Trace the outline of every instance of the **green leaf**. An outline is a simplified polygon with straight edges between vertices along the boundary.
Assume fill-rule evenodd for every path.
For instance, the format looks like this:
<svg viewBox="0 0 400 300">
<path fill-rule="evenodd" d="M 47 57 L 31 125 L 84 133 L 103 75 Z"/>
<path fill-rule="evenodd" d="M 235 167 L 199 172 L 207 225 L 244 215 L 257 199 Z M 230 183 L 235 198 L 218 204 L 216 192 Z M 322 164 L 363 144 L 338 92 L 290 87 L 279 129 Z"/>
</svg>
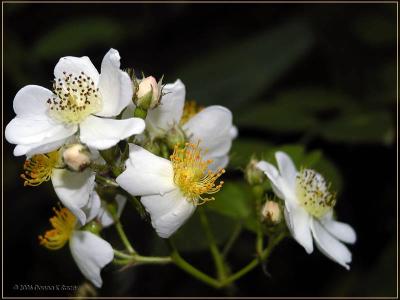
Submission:
<svg viewBox="0 0 400 300">
<path fill-rule="evenodd" d="M 337 142 L 364 143 L 379 143 L 384 144 L 392 142 L 391 139 L 392 134 L 393 121 L 390 113 L 382 110 L 377 110 L 375 111 L 359 111 L 347 112 L 339 116 L 333 120 L 324 124 L 319 129 L 321 136 L 330 141 Z"/>
<path fill-rule="evenodd" d="M 240 138 L 233 141 L 232 148 L 230 154 L 230 166 L 236 168 L 245 168 L 253 154 L 257 155 L 259 158 L 262 153 L 267 152 L 272 145 L 268 142 L 255 139 L 250 139 Z"/>
<path fill-rule="evenodd" d="M 358 38 L 363 42 L 368 45 L 373 46 L 385 46 L 394 44 L 396 40 L 396 15 L 394 14 L 390 17 L 379 14 L 366 14 L 361 16 L 360 16 L 354 20 L 353 31 Z"/>
<path fill-rule="evenodd" d="M 69 20 L 55 27 L 36 42 L 32 50 L 32 55 L 39 59 L 53 59 L 54 57 L 63 56 L 67 53 L 79 53 L 92 46 L 108 46 L 116 43 L 124 36 L 124 30 L 117 22 L 113 22 L 111 19 L 97 17 L 99 18 L 86 18 Z"/>
<path fill-rule="evenodd" d="M 212 210 L 231 218 L 236 219 L 245 219 L 250 215 L 251 211 L 251 201 L 252 195 L 250 187 L 246 184 L 239 182 L 226 182 L 222 188 L 215 196 L 215 200 L 210 202 L 206 204 L 207 209 Z"/>
<path fill-rule="evenodd" d="M 207 239 L 202 227 L 198 214 L 197 212 L 172 236 L 173 240 L 179 251 L 185 252 L 198 251 L 203 251 L 209 248 Z M 224 217 L 223 215 L 217 214 L 212 211 L 207 211 L 207 215 L 217 244 L 220 245 L 227 241 L 235 225 L 235 221 L 230 218 Z"/>
<path fill-rule="evenodd" d="M 231 107 L 237 106 L 238 104 L 245 103 L 263 92 L 285 74 L 289 68 L 293 67 L 297 61 L 307 53 L 314 41 L 313 35 L 305 24 L 300 22 L 293 22 L 252 36 L 244 40 L 238 40 L 231 44 L 226 45 L 215 51 L 195 59 L 177 72 L 180 78 L 184 79 L 190 97 L 195 99 L 203 104 L 217 103 Z"/>
</svg>

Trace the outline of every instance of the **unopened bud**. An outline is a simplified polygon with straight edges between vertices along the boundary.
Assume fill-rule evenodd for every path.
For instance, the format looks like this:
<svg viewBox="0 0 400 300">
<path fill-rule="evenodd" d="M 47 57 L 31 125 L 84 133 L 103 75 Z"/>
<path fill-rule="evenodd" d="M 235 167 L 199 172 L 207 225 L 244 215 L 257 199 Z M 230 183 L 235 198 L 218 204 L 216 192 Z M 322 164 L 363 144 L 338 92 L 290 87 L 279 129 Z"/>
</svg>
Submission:
<svg viewBox="0 0 400 300">
<path fill-rule="evenodd" d="M 143 145 L 143 149 L 144 148 L 150 152 L 158 156 L 159 154 L 160 156 L 160 146 L 158 142 L 154 141 L 148 141 Z"/>
<path fill-rule="evenodd" d="M 278 203 L 274 201 L 267 200 L 262 210 L 262 216 L 265 221 L 270 224 L 275 224 L 273 225 L 280 223 L 281 219 L 281 209 Z"/>
<path fill-rule="evenodd" d="M 252 158 L 246 167 L 245 172 L 245 177 L 248 183 L 252 185 L 254 185 L 261 184 L 263 181 L 265 177 L 264 172 L 263 172 L 258 168 L 256 166 L 258 162 L 259 161 L 253 158 Z"/>
<path fill-rule="evenodd" d="M 144 109 L 149 109 L 153 108 L 158 105 L 160 98 L 161 91 L 161 87 L 154 77 L 150 76 L 143 79 L 139 82 L 137 93 L 136 95 L 137 99 L 137 103 L 136 104 Z"/>
<path fill-rule="evenodd" d="M 71 144 L 73 145 L 66 146 L 66 147 L 63 152 L 63 160 L 65 164 L 70 170 L 80 172 L 90 165 L 91 160 L 90 157 L 90 153 L 88 149 L 88 148 L 81 144 Z"/>
<path fill-rule="evenodd" d="M 81 230 L 88 231 L 94 234 L 99 235 L 102 229 L 102 225 L 98 222 L 99 221 L 93 220 L 83 226 Z"/>
<path fill-rule="evenodd" d="M 176 144 L 184 144 L 186 140 L 186 136 L 185 133 L 182 128 L 176 125 L 167 132 L 166 136 L 167 146 L 171 149 L 173 149 L 174 148 Z"/>
</svg>

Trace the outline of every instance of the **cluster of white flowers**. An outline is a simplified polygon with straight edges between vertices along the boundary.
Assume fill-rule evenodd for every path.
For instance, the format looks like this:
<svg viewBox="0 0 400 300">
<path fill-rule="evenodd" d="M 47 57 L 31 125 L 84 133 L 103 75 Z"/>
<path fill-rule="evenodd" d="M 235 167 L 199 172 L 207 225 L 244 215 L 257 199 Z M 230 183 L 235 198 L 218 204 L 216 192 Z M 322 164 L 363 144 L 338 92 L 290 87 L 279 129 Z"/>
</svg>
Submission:
<svg viewBox="0 0 400 300">
<path fill-rule="evenodd" d="M 120 57 L 117 50 L 111 49 L 103 58 L 100 75 L 88 57 L 62 57 L 55 67 L 52 91 L 36 85 L 25 86 L 16 95 L 13 103 L 16 116 L 6 127 L 5 134 L 7 140 L 15 145 L 14 156 L 26 156 L 22 177 L 25 185 L 36 186 L 50 180 L 63 207 L 54 210 L 55 216 L 49 220 L 53 228 L 39 238 L 40 244 L 49 249 L 59 249 L 68 243 L 73 257 L 82 273 L 97 287 L 102 286 L 101 269 L 114 259 L 114 248 L 100 236 L 100 230 L 118 221 L 126 202 L 126 197 L 117 193 L 115 197 L 116 213 L 109 212 L 109 203 L 100 197 L 100 179 L 110 180 L 114 186 L 121 188 L 133 196 L 140 196 L 140 201 L 150 216 L 152 225 L 160 237 L 168 238 L 182 226 L 198 206 L 215 199 L 211 196 L 222 188 L 223 182 L 219 178 L 225 172 L 233 139 L 237 137 L 237 129 L 232 122 L 232 114 L 227 108 L 220 106 L 199 107 L 194 101 L 186 101 L 185 85 L 178 79 L 173 83 L 164 85 L 151 76 L 141 79 L 120 69 Z M 334 221 L 331 213 L 336 198 L 330 193 L 322 176 L 311 170 L 297 171 L 288 155 L 278 152 L 276 156 L 280 172 L 272 165 L 266 162 L 260 162 L 256 165 L 268 176 L 275 192 L 285 202 L 285 218 L 289 229 L 293 236 L 310 254 L 313 249 L 312 234 L 318 246 L 326 255 L 347 268 L 352 255 L 340 241 L 351 243 L 355 242 L 355 234 L 350 226 Z M 269 202 L 265 205 L 263 214 L 273 223 L 279 223 L 281 218 L 278 203 Z M 115 157 L 111 156 L 114 169 L 108 168 L 110 149 L 121 149 Z"/>
</svg>

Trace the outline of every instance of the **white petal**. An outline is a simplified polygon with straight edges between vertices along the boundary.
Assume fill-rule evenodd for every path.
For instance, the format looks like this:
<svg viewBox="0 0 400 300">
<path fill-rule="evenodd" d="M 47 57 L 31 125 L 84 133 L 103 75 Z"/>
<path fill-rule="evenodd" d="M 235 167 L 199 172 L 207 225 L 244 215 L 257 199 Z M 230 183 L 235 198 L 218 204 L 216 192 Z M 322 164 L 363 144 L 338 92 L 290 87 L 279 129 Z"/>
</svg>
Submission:
<svg viewBox="0 0 400 300">
<path fill-rule="evenodd" d="M 229 157 L 228 155 L 224 155 L 226 156 L 216 157 L 212 158 L 212 162 L 209 166 L 209 169 L 215 171 L 219 168 L 224 168 L 228 165 L 229 161 Z M 205 155 L 204 159 L 208 159 L 207 155 L 206 157 Z"/>
<path fill-rule="evenodd" d="M 196 206 L 187 200 L 178 189 L 172 191 L 163 195 L 154 195 L 141 197 L 141 201 L 151 217 L 152 225 L 155 229 L 158 235 L 163 238 L 168 238 L 192 215 L 195 210 Z"/>
<path fill-rule="evenodd" d="M 307 253 L 309 254 L 313 252 L 313 242 L 311 233 L 310 229 L 311 217 L 302 207 L 291 206 L 288 201 L 285 201 L 285 218 L 289 229 L 294 239 L 302 246 L 303 246 Z"/>
<path fill-rule="evenodd" d="M 332 235 L 336 238 L 346 243 L 352 244 L 356 242 L 356 234 L 353 228 L 349 225 L 345 223 L 334 220 L 331 216 L 329 217 L 327 216 L 321 220 L 321 223 L 326 230 Z"/>
<path fill-rule="evenodd" d="M 162 134 L 172 128 L 173 124 L 178 124 L 182 116 L 186 92 L 185 87 L 181 80 L 177 79 L 174 84 L 166 84 L 163 89 L 164 96 L 162 96 L 160 105 L 154 109 L 149 111 L 146 120 L 146 124 L 147 128 L 152 136 L 156 136 Z"/>
<path fill-rule="evenodd" d="M 87 56 L 79 57 L 68 56 L 66 57 L 62 57 L 57 64 L 54 70 L 54 74 L 55 78 L 59 78 L 63 79 L 65 76 L 63 72 L 66 72 L 66 74 L 80 75 L 81 72 L 83 72 L 93 80 L 96 86 L 97 86 L 99 78 L 99 73 L 90 60 Z"/>
<path fill-rule="evenodd" d="M 114 219 L 113 218 L 109 212 L 106 207 L 106 203 L 104 202 L 103 202 L 97 217 L 99 221 L 103 227 L 107 227 L 113 224 L 114 223 Z M 118 194 L 115 199 L 117 203 L 117 214 L 118 218 L 120 217 L 125 206 L 127 199 L 125 196 Z"/>
<path fill-rule="evenodd" d="M 108 53 L 104 56 L 101 67 L 101 72 L 98 87 L 102 97 L 103 105 L 102 110 L 95 115 L 106 117 L 117 116 L 132 100 L 133 92 L 133 85 L 128 74 L 120 69 L 120 56 L 118 51 L 114 49 L 110 49 Z"/>
<path fill-rule="evenodd" d="M 36 120 L 46 119 L 48 118 L 47 113 L 49 106 L 46 101 L 51 97 L 53 97 L 53 93 L 49 90 L 43 87 L 35 85 L 27 85 L 18 91 L 14 99 L 13 103 L 13 107 L 16 114 L 20 117 L 28 118 Z"/>
<path fill-rule="evenodd" d="M 313 219 L 311 223 L 311 227 L 316 244 L 319 250 L 329 258 L 336 262 L 344 267 L 349 270 L 350 268 L 348 264 L 352 259 L 351 253 L 344 244 L 340 242 L 335 238 L 320 224 L 318 220 Z"/>
<path fill-rule="evenodd" d="M 93 191 L 90 196 L 87 204 L 83 209 L 87 217 L 86 222 L 87 223 L 94 219 L 99 213 L 101 204 L 101 201 L 99 196 L 96 191 Z"/>
<path fill-rule="evenodd" d="M 289 188 L 294 190 L 295 188 L 297 171 L 292 160 L 291 159 L 286 153 L 279 151 L 275 153 L 275 157 L 278 165 L 281 177 L 286 181 L 289 186 Z"/>
<path fill-rule="evenodd" d="M 231 132 L 232 128 L 232 113 L 227 108 L 220 106 L 209 106 L 201 111 L 191 118 L 188 122 L 184 124 L 183 128 L 191 141 L 194 143 L 200 142 L 199 146 L 203 149 L 208 151 L 208 154 L 210 158 L 226 155 L 230 150 L 232 142 Z"/>
<path fill-rule="evenodd" d="M 65 138 L 69 137 L 77 131 L 77 126 L 75 125 L 68 126 L 55 122 L 50 119 L 34 120 L 27 118 L 23 118 L 16 116 L 7 126 L 5 132 L 6 139 L 11 143 L 16 144 L 28 145 L 31 144 L 46 144 Z"/>
<path fill-rule="evenodd" d="M 25 155 L 29 157 L 36 154 L 43 153 L 48 153 L 53 151 L 59 148 L 66 143 L 67 143 L 68 137 L 67 139 L 63 138 L 65 139 L 58 140 L 47 144 L 37 144 L 21 145 L 17 145 L 14 150 L 14 155 L 16 156 Z"/>
<path fill-rule="evenodd" d="M 231 139 L 236 139 L 238 135 L 238 129 L 237 127 L 233 125 L 230 130 L 230 135 Z"/>
<path fill-rule="evenodd" d="M 33 120 L 17 117 L 16 117 L 6 126 L 5 133 L 6 140 L 11 143 L 19 145 L 14 151 L 14 155 L 18 156 L 19 155 L 40 153 L 48 152 L 54 150 L 60 146 L 64 140 L 75 133 L 78 127 L 76 125 L 66 126 L 62 124 L 58 124 L 49 119 L 37 120 Z"/>
<path fill-rule="evenodd" d="M 154 194 L 163 194 L 174 189 L 175 185 L 173 181 L 173 170 L 171 162 L 168 160 L 157 156 L 148 151 L 143 148 L 133 144 L 129 144 L 130 150 L 129 158 L 126 162 L 126 170 L 121 175 L 116 178 L 116 182 L 124 189 L 134 196 L 138 196 Z"/>
<path fill-rule="evenodd" d="M 84 276 L 93 283 L 96 287 L 100 288 L 102 285 L 102 281 L 100 273 L 102 268 L 113 260 L 114 254 L 112 246 L 106 241 L 92 233 L 85 231 L 75 231 L 70 239 L 70 247 L 71 253 L 78 267 Z"/>
<path fill-rule="evenodd" d="M 132 135 L 142 133 L 145 127 L 145 124 L 143 120 L 139 118 L 133 118 L 122 120 L 109 119 L 96 117 L 97 116 L 88 116 L 80 125 L 80 138 L 83 143 L 90 147 L 101 150 L 107 149 L 115 145 L 120 141 Z"/>
<path fill-rule="evenodd" d="M 256 166 L 256 167 L 262 171 L 263 171 L 270 181 L 275 194 L 281 199 L 285 199 L 284 194 L 280 185 L 282 180 L 281 179 L 278 171 L 275 166 L 265 161 L 259 161 Z"/>
<path fill-rule="evenodd" d="M 69 209 L 78 219 L 82 226 L 85 224 L 87 218 L 83 208 L 87 206 L 90 196 L 94 189 L 95 173 L 90 170 L 86 170 L 83 172 L 72 172 L 65 169 L 54 169 L 51 178 L 56 193 L 63 205 Z"/>
</svg>

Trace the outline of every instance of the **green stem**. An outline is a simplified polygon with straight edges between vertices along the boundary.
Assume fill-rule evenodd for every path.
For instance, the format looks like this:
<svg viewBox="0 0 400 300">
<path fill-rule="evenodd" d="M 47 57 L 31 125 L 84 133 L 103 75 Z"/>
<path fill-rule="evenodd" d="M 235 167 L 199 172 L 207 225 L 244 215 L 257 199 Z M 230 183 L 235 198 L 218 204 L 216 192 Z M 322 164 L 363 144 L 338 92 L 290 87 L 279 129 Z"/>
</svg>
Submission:
<svg viewBox="0 0 400 300">
<path fill-rule="evenodd" d="M 229 284 L 235 281 L 243 276 L 252 270 L 262 261 L 266 260 L 270 255 L 275 247 L 286 235 L 285 233 L 281 233 L 281 234 L 275 237 L 271 238 L 271 240 L 268 244 L 267 248 L 263 251 L 262 252 L 259 258 L 254 259 L 248 264 L 240 270 L 227 278 L 227 279 L 221 282 L 221 285 L 224 286 Z"/>
<path fill-rule="evenodd" d="M 146 256 L 135 255 L 133 259 L 137 262 L 149 264 L 167 264 L 172 262 L 172 258 L 169 256 L 164 257 Z"/>
<path fill-rule="evenodd" d="M 200 208 L 199 211 L 200 219 L 208 241 L 211 253 L 213 258 L 217 273 L 217 277 L 219 280 L 223 280 L 227 277 L 226 274 L 226 270 L 224 260 L 222 255 L 217 245 L 213 234 L 206 214 L 204 210 L 204 208 Z"/>
<path fill-rule="evenodd" d="M 179 267 L 184 271 L 201 281 L 215 288 L 220 288 L 221 286 L 219 281 L 211 277 L 199 270 L 194 267 L 183 259 L 176 250 L 174 250 L 171 255 L 172 261 Z"/>
<path fill-rule="evenodd" d="M 237 223 L 229 239 L 225 245 L 225 246 L 222 252 L 222 256 L 225 257 L 226 257 L 232 247 L 237 239 L 239 237 L 242 230 L 242 225 L 241 223 Z"/>
<path fill-rule="evenodd" d="M 118 264 L 142 263 L 149 264 L 164 264 L 171 263 L 173 259 L 169 256 L 164 257 L 152 256 L 143 256 L 136 254 L 127 254 L 121 251 L 114 249 L 114 255 L 119 258 L 114 259 L 114 262 Z"/>
<path fill-rule="evenodd" d="M 136 254 L 136 252 L 130 243 L 123 229 L 122 225 L 119 220 L 115 220 L 115 224 L 114 224 L 117 231 L 119 235 L 121 240 L 125 246 L 128 252 L 132 254 Z"/>
</svg>

